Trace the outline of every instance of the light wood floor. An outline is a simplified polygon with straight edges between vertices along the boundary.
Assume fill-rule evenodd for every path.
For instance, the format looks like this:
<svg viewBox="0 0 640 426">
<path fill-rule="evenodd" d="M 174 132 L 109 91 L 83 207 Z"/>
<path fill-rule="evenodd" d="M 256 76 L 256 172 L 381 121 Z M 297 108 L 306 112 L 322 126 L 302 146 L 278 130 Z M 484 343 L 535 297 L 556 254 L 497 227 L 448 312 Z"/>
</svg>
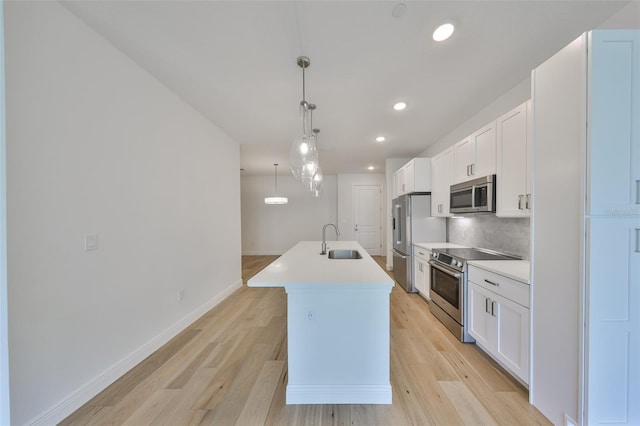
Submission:
<svg viewBox="0 0 640 426">
<path fill-rule="evenodd" d="M 418 295 L 407 293 L 396 285 L 391 295 L 391 379 L 393 390 L 393 405 L 285 405 L 285 389 L 287 381 L 286 316 L 286 295 L 283 289 L 248 288 L 245 281 L 276 258 L 276 256 L 244 256 L 243 261 L 243 277 L 245 285 L 116 382 L 63 421 L 62 425 L 144 425 L 148 424 L 179 425 L 432 425 L 550 424 L 535 408 L 528 404 L 526 390 L 516 383 L 474 345 L 460 343 L 430 314 L 427 303 Z M 377 261 L 384 266 L 384 258 L 378 256 Z"/>
</svg>

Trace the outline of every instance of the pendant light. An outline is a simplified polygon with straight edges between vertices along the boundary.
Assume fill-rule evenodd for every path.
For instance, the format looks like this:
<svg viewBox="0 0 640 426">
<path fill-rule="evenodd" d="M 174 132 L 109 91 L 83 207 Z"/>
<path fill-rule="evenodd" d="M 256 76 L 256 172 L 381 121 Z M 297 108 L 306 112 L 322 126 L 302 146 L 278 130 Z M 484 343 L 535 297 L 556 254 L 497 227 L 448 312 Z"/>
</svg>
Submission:
<svg viewBox="0 0 640 426">
<path fill-rule="evenodd" d="M 275 171 L 275 191 L 274 196 L 270 197 L 265 197 L 264 202 L 269 205 L 275 205 L 288 204 L 288 198 L 286 197 L 278 196 L 277 193 L 277 171 L 278 163 L 274 163 Z"/>
<path fill-rule="evenodd" d="M 303 85 L 302 90 L 303 98 L 300 104 L 300 116 L 296 131 L 296 135 L 290 149 L 290 168 L 294 178 L 303 180 L 303 184 L 312 178 L 315 173 L 318 166 L 318 153 L 315 144 L 315 137 L 312 132 L 312 113 L 315 108 L 315 104 L 309 104 L 306 100 L 305 71 L 310 65 L 310 59 L 304 55 L 297 58 L 297 64 L 302 70 L 302 81 Z"/>
</svg>

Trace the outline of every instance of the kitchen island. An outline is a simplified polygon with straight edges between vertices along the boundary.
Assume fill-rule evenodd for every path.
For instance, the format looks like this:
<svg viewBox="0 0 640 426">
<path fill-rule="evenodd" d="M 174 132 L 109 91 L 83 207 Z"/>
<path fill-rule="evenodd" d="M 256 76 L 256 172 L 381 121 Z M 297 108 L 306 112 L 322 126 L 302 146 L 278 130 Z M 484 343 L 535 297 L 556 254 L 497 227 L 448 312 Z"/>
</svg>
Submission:
<svg viewBox="0 0 640 426">
<path fill-rule="evenodd" d="M 362 259 L 329 259 L 329 255 L 320 255 L 321 241 L 303 241 L 296 245 L 248 281 L 249 287 L 283 287 L 287 295 L 288 377 L 286 404 L 391 404 L 392 394 L 390 379 L 390 295 L 394 282 L 356 241 L 331 241 L 326 251 L 355 249 L 361 254 Z"/>
</svg>

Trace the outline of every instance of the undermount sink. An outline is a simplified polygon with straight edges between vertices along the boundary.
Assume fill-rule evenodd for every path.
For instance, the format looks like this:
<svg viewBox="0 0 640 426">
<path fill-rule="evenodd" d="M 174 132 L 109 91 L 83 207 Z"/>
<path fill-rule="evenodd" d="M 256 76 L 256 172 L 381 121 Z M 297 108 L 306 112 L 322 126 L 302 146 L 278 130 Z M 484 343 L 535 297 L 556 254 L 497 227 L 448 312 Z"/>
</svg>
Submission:
<svg viewBox="0 0 640 426">
<path fill-rule="evenodd" d="M 328 259 L 362 259 L 362 255 L 356 250 L 340 249 L 328 250 Z"/>
</svg>

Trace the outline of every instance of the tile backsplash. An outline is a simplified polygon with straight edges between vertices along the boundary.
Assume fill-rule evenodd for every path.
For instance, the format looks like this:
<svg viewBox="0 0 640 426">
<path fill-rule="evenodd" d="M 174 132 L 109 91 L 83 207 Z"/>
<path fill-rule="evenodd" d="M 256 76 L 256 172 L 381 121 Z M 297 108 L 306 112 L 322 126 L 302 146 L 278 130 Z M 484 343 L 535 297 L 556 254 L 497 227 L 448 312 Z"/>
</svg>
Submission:
<svg viewBox="0 0 640 426">
<path fill-rule="evenodd" d="M 461 218 L 447 218 L 448 238 L 449 242 L 511 254 L 523 257 L 525 259 L 530 259 L 530 218 L 499 218 L 492 214 L 476 214 Z"/>
</svg>

